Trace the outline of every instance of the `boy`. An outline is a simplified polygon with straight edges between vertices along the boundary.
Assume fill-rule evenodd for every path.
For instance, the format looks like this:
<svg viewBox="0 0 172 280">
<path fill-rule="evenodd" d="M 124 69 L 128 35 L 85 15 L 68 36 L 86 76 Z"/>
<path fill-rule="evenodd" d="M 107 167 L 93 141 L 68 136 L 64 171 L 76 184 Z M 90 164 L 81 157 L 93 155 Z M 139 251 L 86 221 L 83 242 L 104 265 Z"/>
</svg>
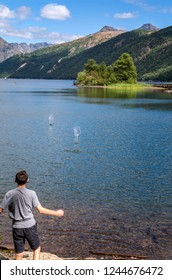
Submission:
<svg viewBox="0 0 172 280">
<path fill-rule="evenodd" d="M 52 210 L 42 207 L 35 192 L 35 191 L 27 189 L 26 185 L 29 181 L 28 175 L 26 171 L 22 170 L 17 173 L 15 177 L 15 181 L 17 184 L 17 188 L 11 190 L 6 193 L 2 202 L 0 205 L 0 215 L 4 209 L 8 208 L 9 216 L 12 220 L 13 238 L 15 250 L 16 254 L 15 253 L 16 260 L 22 260 L 23 256 L 24 249 L 25 239 L 27 240 L 30 246 L 33 251 L 33 260 L 40 260 L 40 242 L 37 230 L 36 222 L 33 215 L 32 210 L 33 206 L 37 209 L 39 213 L 49 215 L 60 217 L 64 216 L 64 212 L 62 209 L 56 210 Z"/>
</svg>

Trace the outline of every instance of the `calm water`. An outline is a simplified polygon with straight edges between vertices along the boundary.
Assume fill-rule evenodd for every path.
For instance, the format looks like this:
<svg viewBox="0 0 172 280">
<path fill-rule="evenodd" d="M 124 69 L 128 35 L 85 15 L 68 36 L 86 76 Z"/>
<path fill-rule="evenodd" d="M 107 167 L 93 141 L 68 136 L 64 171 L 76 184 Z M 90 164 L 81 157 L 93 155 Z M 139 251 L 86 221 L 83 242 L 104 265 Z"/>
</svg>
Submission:
<svg viewBox="0 0 172 280">
<path fill-rule="evenodd" d="M 172 189 L 171 185 L 172 173 L 172 95 L 159 92 L 138 92 L 130 95 L 105 89 L 78 89 L 72 86 L 72 81 L 19 80 L 0 80 L 0 200 L 2 200 L 4 193 L 15 186 L 13 182 L 15 173 L 20 169 L 26 169 L 30 177 L 29 188 L 35 189 L 43 206 L 55 209 L 63 207 L 65 211 L 65 218 L 59 219 L 35 214 L 38 222 L 42 243 L 42 249 L 57 254 L 62 257 L 84 257 L 92 255 L 89 251 L 137 255 L 142 255 L 152 259 L 172 259 Z M 11 230 L 10 222 L 5 213 L 0 218 L 0 225 L 3 244 L 12 245 Z M 76 125 L 81 128 L 81 134 L 76 142 L 73 129 Z M 54 126 L 49 126 L 48 120 L 49 114 L 54 114 Z"/>
</svg>

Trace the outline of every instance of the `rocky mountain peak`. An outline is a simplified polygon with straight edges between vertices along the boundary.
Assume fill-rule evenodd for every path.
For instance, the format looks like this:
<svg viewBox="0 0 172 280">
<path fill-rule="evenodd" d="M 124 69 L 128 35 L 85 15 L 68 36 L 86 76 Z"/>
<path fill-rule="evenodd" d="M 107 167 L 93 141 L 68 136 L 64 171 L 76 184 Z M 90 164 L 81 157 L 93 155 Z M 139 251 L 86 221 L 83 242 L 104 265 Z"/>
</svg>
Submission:
<svg viewBox="0 0 172 280">
<path fill-rule="evenodd" d="M 0 63 L 9 58 L 17 54 L 21 54 L 30 53 L 41 48 L 47 47 L 51 45 L 45 42 L 32 44 L 28 44 L 24 42 L 22 43 L 9 43 L 2 38 L 0 36 Z"/>
<path fill-rule="evenodd" d="M 112 31 L 116 31 L 118 30 L 114 28 L 109 26 L 105 26 L 101 29 L 100 30 L 99 32 L 103 32 Z"/>
<path fill-rule="evenodd" d="M 151 24 L 152 23 L 146 23 L 148 24 L 144 24 L 139 28 L 138 29 L 149 31 L 158 31 L 159 29 L 159 28 Z"/>
</svg>

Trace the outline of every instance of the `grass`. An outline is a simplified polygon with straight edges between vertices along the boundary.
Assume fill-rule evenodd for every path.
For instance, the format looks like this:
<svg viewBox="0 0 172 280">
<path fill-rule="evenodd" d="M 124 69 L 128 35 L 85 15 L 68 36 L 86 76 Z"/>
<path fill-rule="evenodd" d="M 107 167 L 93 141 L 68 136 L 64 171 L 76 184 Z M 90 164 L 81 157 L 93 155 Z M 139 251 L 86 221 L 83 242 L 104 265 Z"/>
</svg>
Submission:
<svg viewBox="0 0 172 280">
<path fill-rule="evenodd" d="M 149 84 L 141 83 L 132 84 L 122 83 L 118 83 L 109 85 L 105 86 L 107 85 L 102 86 L 98 85 L 79 85 L 77 86 L 82 87 L 99 88 L 105 88 L 121 90 L 136 90 L 140 89 L 144 90 L 145 89 L 152 88 L 153 86 Z"/>
<path fill-rule="evenodd" d="M 152 87 L 152 86 L 147 84 L 141 83 L 132 84 L 128 84 L 122 83 L 124 84 L 113 84 L 106 87 L 111 88 L 113 88 L 118 90 L 122 89 L 120 90 L 136 90 L 140 89 L 138 90 L 142 89 L 144 90 L 144 89 Z"/>
</svg>

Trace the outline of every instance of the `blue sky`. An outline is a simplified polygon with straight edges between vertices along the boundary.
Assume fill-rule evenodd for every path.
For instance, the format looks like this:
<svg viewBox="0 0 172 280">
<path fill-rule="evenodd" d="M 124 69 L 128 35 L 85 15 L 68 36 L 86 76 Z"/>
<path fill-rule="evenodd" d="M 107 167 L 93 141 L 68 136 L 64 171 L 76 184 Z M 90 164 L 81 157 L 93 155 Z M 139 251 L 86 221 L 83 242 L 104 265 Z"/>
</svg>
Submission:
<svg viewBox="0 0 172 280">
<path fill-rule="evenodd" d="M 138 28 L 145 23 L 151 23 L 159 28 L 163 28 L 172 25 L 172 1 L 170 0 L 163 1 L 159 0 L 97 0 L 48 0 L 37 0 L 33 1 L 19 0 L 2 0 L 0 3 L 0 36 L 8 42 L 20 42 L 34 43 L 38 42 L 59 43 L 73 40 L 83 36 L 97 32 L 105 25 L 111 26 L 118 29 L 124 29 L 125 31 L 129 31 Z"/>
</svg>

